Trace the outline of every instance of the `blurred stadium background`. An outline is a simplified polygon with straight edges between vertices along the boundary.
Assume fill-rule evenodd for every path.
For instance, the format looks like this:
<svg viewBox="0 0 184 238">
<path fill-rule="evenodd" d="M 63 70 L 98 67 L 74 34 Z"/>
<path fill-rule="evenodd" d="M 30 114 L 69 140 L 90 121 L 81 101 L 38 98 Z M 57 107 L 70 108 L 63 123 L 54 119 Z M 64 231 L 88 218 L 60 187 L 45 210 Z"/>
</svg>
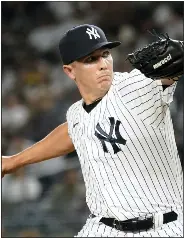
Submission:
<svg viewBox="0 0 184 238">
<path fill-rule="evenodd" d="M 123 45 L 113 50 L 114 66 L 115 71 L 130 71 L 131 67 L 125 59 L 127 54 L 153 40 L 153 36 L 148 33 L 147 29 L 154 29 L 161 33 L 167 33 L 173 38 L 183 41 L 183 2 L 177 2 L 58 2 L 20 2 L 1 2 L 2 10 L 1 26 L 2 72 L 2 155 L 9 155 L 17 153 L 45 137 L 53 129 L 66 120 L 65 116 L 68 107 L 80 98 L 78 91 L 74 83 L 65 76 L 62 70 L 58 49 L 59 39 L 66 30 L 76 25 L 85 23 L 96 24 L 103 28 L 110 40 L 120 39 Z M 85 201 L 85 189 L 76 152 L 69 155 L 26 167 L 13 174 L 5 176 L 2 181 L 2 237 L 72 237 L 80 230 L 89 214 Z M 182 162 L 183 160 L 183 80 L 180 80 L 171 107 L 177 145 Z"/>
</svg>

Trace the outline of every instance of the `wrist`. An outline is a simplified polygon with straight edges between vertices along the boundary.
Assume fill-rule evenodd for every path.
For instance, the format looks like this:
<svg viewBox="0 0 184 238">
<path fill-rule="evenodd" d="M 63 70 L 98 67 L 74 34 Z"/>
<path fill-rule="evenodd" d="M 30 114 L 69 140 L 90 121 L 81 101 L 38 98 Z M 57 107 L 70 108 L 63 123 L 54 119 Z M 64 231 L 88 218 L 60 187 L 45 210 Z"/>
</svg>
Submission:
<svg viewBox="0 0 184 238">
<path fill-rule="evenodd" d="M 6 158 L 9 160 L 12 167 L 12 170 L 16 170 L 23 166 L 21 163 L 21 159 L 19 155 L 14 155 L 12 156 L 8 157 L 10 158 Z"/>
<path fill-rule="evenodd" d="M 171 79 L 174 81 L 178 81 L 181 76 L 177 76 Z"/>
</svg>

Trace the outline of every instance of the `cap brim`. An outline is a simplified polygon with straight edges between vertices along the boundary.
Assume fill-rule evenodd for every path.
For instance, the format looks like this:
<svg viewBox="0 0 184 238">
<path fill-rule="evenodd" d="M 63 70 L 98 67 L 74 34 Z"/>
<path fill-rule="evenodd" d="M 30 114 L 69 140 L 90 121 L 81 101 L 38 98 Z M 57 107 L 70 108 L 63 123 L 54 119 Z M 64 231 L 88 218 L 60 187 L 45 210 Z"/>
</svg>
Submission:
<svg viewBox="0 0 184 238">
<path fill-rule="evenodd" d="M 114 48 L 120 45 L 122 43 L 119 41 L 116 41 L 112 42 L 106 42 L 100 43 L 96 45 L 90 49 L 86 52 L 77 57 L 75 60 L 72 61 L 74 61 L 78 60 L 92 53 L 96 50 L 101 48 L 106 47 L 110 49 Z"/>
</svg>

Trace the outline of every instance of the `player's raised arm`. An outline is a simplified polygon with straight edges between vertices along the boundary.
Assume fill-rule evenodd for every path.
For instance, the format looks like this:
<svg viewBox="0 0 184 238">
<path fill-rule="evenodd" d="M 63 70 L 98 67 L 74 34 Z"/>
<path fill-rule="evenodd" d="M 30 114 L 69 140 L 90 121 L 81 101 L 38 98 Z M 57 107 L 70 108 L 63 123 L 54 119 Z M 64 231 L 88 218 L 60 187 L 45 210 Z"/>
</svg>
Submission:
<svg viewBox="0 0 184 238">
<path fill-rule="evenodd" d="M 72 142 L 68 134 L 68 125 L 69 124 L 65 123 L 56 128 L 42 140 L 39 142 L 30 147 L 23 151 L 15 155 L 11 156 L 2 156 L 2 176 L 4 176 L 4 174 L 10 173 L 17 169 L 26 165 L 36 163 L 53 158 L 63 155 L 65 155 L 75 150 L 75 149 Z"/>
<path fill-rule="evenodd" d="M 139 49 L 128 55 L 128 58 L 127 58 L 133 67 L 141 71 L 145 76 L 154 80 L 160 79 L 162 84 L 167 86 L 171 85 L 181 77 L 184 73 L 183 61 L 184 59 L 184 41 L 175 40 L 171 39 L 168 35 L 162 35 L 162 37 L 155 33 L 158 40 L 151 44 L 147 45 L 141 49 Z"/>
</svg>

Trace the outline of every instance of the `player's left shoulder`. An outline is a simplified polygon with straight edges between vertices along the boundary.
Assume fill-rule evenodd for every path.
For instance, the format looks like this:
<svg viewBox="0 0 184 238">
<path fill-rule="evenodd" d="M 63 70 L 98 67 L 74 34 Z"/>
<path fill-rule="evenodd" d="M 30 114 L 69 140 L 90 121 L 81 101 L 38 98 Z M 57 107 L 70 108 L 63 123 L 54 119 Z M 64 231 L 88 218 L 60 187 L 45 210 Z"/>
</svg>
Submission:
<svg viewBox="0 0 184 238">
<path fill-rule="evenodd" d="M 114 72 L 114 81 L 117 82 L 127 81 L 128 82 L 140 82 L 140 80 L 144 80 L 153 81 L 152 79 L 148 78 L 142 73 L 138 69 L 134 69 L 129 72 Z"/>
<path fill-rule="evenodd" d="M 113 80 L 112 84 L 115 85 L 117 85 L 121 83 L 128 78 L 129 73 L 127 72 L 114 72 L 113 75 Z"/>
<path fill-rule="evenodd" d="M 137 69 L 133 69 L 132 71 L 124 73 L 116 72 L 114 74 L 114 86 L 115 84 L 118 88 L 118 91 L 122 91 L 123 94 L 128 94 L 128 91 L 131 91 L 129 92 L 136 90 L 146 87 L 148 85 L 152 84 L 153 80 L 149 78 L 148 78 L 138 70 Z"/>
</svg>

